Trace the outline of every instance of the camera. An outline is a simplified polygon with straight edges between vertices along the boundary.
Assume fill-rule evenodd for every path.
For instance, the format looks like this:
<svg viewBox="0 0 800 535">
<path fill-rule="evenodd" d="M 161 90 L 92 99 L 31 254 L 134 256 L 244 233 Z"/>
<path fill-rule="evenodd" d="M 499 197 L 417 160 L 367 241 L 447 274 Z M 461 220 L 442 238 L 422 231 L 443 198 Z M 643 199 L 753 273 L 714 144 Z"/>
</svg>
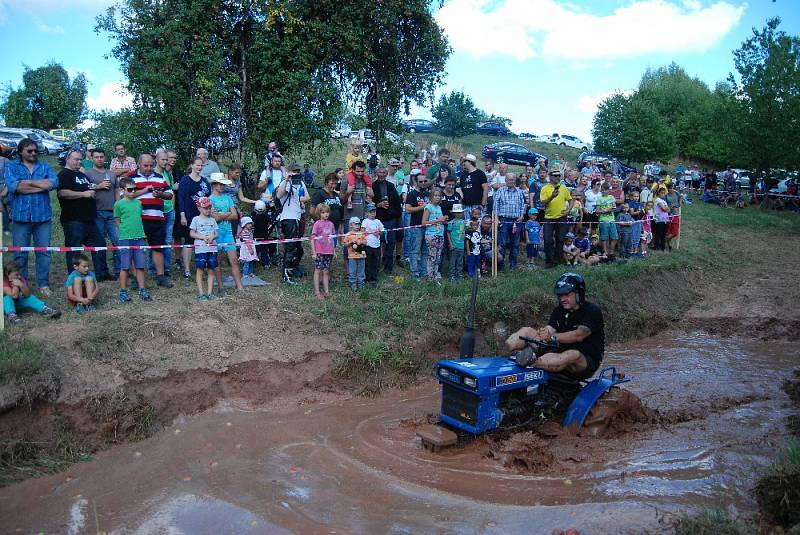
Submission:
<svg viewBox="0 0 800 535">
<path fill-rule="evenodd" d="M 289 177 L 293 186 L 299 186 L 303 183 L 301 175 L 297 174 L 293 174 L 289 176 Z"/>
</svg>

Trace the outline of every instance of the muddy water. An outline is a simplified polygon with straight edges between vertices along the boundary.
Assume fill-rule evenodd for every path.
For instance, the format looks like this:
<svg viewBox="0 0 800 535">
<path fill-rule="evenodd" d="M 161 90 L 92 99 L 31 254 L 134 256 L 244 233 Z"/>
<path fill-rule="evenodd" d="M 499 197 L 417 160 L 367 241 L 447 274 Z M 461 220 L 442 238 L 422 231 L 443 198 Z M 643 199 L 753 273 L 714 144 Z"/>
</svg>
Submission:
<svg viewBox="0 0 800 535">
<path fill-rule="evenodd" d="M 749 490 L 760 468 L 769 463 L 786 436 L 785 421 L 790 410 L 779 383 L 800 360 L 793 346 L 713 339 L 701 334 L 673 334 L 611 349 L 605 359 L 634 379 L 626 386 L 660 414 L 657 423 L 643 424 L 616 438 L 558 437 L 537 445 L 548 462 L 533 469 L 508 468 L 488 453 L 492 446 L 485 439 L 435 455 L 422 449 L 415 438 L 413 422 L 437 410 L 438 390 L 434 383 L 368 400 L 354 399 L 335 405 L 311 405 L 279 410 L 247 407 L 242 401 L 229 400 L 204 414 L 176 421 L 174 426 L 143 442 L 114 448 L 60 475 L 32 480 L 0 490 L 0 533 L 168 533 L 172 534 L 327 533 L 550 533 L 554 529 L 577 528 L 583 533 L 624 533 L 637 528 L 659 529 L 662 513 L 723 504 L 745 514 L 756 510 Z"/>
</svg>

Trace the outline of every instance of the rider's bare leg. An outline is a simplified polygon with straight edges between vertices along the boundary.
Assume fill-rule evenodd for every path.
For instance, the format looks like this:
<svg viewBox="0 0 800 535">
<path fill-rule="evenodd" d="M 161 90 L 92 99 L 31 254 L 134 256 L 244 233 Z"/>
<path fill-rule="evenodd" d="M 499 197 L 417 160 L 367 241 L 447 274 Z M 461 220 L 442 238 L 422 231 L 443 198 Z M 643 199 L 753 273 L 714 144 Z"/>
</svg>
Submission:
<svg viewBox="0 0 800 535">
<path fill-rule="evenodd" d="M 579 351 L 573 349 L 565 351 L 561 353 L 547 353 L 538 358 L 533 365 L 537 368 L 556 373 L 561 372 L 573 373 L 576 374 L 584 371 L 588 366 L 586 359 Z"/>
<path fill-rule="evenodd" d="M 522 350 L 527 344 L 519 338 L 521 336 L 535 339 L 537 336 L 537 330 L 531 327 L 522 327 L 507 338 L 506 343 L 510 351 Z"/>
</svg>

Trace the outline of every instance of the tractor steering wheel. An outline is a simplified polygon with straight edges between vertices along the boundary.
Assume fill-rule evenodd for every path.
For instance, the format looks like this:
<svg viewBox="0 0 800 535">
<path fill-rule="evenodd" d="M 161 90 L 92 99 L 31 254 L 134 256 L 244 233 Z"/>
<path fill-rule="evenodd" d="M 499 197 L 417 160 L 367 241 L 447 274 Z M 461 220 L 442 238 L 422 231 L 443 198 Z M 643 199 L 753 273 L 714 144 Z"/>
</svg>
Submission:
<svg viewBox="0 0 800 535">
<path fill-rule="evenodd" d="M 514 359 L 519 366 L 524 367 L 531 365 L 541 356 L 548 352 L 559 350 L 559 345 L 546 342 L 544 342 L 523 336 L 518 337 L 526 343 L 526 347 L 519 351 L 513 354 Z"/>
</svg>

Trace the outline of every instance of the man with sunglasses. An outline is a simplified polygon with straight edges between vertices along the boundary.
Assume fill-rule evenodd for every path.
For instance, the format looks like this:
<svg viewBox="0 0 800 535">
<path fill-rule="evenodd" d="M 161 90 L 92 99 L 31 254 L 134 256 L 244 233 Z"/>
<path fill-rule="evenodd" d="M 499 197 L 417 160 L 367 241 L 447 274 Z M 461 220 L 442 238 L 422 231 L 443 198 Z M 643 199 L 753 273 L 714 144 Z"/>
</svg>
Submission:
<svg viewBox="0 0 800 535">
<path fill-rule="evenodd" d="M 4 175 L 10 201 L 10 218 L 12 222 L 12 242 L 14 246 L 26 247 L 31 245 L 31 239 L 35 247 L 46 247 L 50 245 L 52 211 L 50 205 L 49 191 L 58 187 L 58 179 L 54 171 L 49 165 L 38 161 L 37 144 L 33 139 L 25 138 L 18 143 L 19 161 L 9 161 L 6 165 Z M 41 294 L 46 297 L 50 296 L 49 277 L 51 255 L 49 251 L 35 252 L 35 263 L 37 286 Z M 22 278 L 28 280 L 28 252 L 16 252 L 13 259 L 20 265 Z"/>
</svg>

